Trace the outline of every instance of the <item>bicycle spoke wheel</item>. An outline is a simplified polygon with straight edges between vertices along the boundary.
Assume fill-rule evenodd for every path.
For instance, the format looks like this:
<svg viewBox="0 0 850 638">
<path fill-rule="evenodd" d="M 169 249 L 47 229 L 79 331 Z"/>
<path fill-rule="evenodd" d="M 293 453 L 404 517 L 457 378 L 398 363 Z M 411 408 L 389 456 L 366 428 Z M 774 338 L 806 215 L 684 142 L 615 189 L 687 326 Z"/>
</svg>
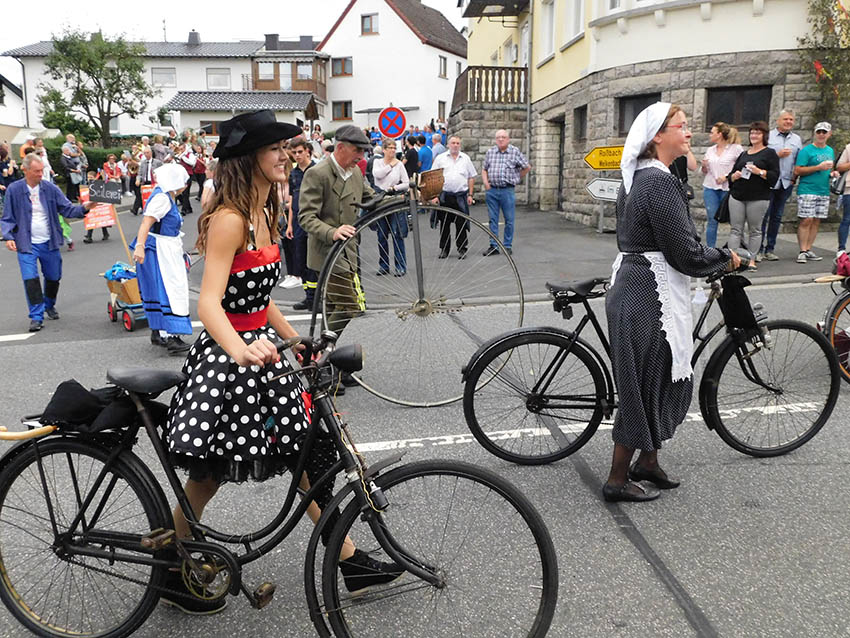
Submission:
<svg viewBox="0 0 850 638">
<path fill-rule="evenodd" d="M 844 380 L 850 383 L 850 293 L 845 292 L 837 298 L 828 312 L 825 332 L 827 338 L 835 351 L 838 358 L 839 368 Z"/>
<path fill-rule="evenodd" d="M 323 595 L 329 620 L 336 636 L 374 636 L 391 634 L 408 638 L 431 638 L 435 636 L 464 636 L 538 637 L 546 635 L 557 603 L 558 578 L 556 557 L 549 533 L 536 510 L 516 488 L 494 473 L 467 464 L 447 461 L 427 461 L 399 467 L 378 479 L 391 505 L 381 517 L 391 536 L 416 563 L 430 565 L 442 578 L 444 587 L 435 587 L 407 572 L 393 582 L 354 596 L 348 593 L 336 561 L 347 534 L 358 547 L 382 561 L 390 560 L 379 546 L 368 524 L 362 520 L 358 502 L 346 507 L 329 541 L 323 567 Z"/>
<path fill-rule="evenodd" d="M 753 353 L 742 363 L 736 355 L 738 350 L 731 339 L 727 339 L 709 362 L 700 390 L 701 409 L 707 424 L 715 429 L 724 441 L 736 450 L 758 457 L 777 456 L 798 448 L 812 438 L 828 420 L 837 400 L 840 382 L 836 356 L 824 336 L 813 327 L 796 321 L 779 320 L 765 322 L 771 340 L 769 346 L 756 351 L 748 343 L 748 350 Z"/>
<path fill-rule="evenodd" d="M 563 334 L 536 329 L 521 331 L 488 350 L 468 370 L 464 388 L 464 413 L 467 424 L 476 439 L 491 453 L 510 462 L 533 465 L 553 462 L 575 452 L 591 438 L 602 418 L 606 389 L 603 373 L 593 356 L 579 343 L 570 344 L 570 340 Z"/>
<path fill-rule="evenodd" d="M 44 481 L 32 446 L 11 461 L 0 475 L 0 598 L 16 618 L 36 635 L 54 637 L 75 636 L 113 638 L 129 635 L 145 621 L 159 598 L 157 588 L 165 577 L 164 569 L 79 555 L 73 550 L 104 549 L 106 544 L 87 541 L 91 535 L 109 531 L 142 534 L 166 525 L 165 516 L 139 478 L 120 463 L 106 476 L 76 533 L 70 533 L 70 526 L 87 494 L 93 490 L 108 454 L 98 448 L 76 441 L 53 439 L 39 444 Z M 59 534 L 54 533 L 49 501 Z"/>
<path fill-rule="evenodd" d="M 359 227 L 354 236 L 335 248 L 320 279 L 323 326 L 339 333 L 343 327 L 339 344 L 359 343 L 377 355 L 366 359 L 367 367 L 354 377 L 369 391 L 386 400 L 408 406 L 436 406 L 460 399 L 460 369 L 471 354 L 487 339 L 521 325 L 523 313 L 522 285 L 512 258 L 503 250 L 491 256 L 482 256 L 495 238 L 476 220 L 449 209 L 424 205 L 415 219 L 408 219 L 408 208 L 385 211 L 373 223 Z M 421 247 L 417 259 L 414 224 L 418 224 Z M 408 233 L 395 249 L 393 238 Z M 458 246 L 465 247 L 465 259 L 459 259 Z M 441 228 L 447 232 L 441 249 Z M 440 258 L 444 249 L 451 251 L 446 258 Z M 431 227 L 432 214 L 436 227 Z"/>
</svg>

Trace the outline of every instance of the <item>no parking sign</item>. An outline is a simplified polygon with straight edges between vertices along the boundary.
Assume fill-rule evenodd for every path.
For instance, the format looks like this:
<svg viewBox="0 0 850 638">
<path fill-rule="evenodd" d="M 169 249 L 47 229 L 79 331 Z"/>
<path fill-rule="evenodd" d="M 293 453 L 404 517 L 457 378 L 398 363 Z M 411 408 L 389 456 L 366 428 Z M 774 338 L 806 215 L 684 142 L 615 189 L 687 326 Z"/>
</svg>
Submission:
<svg viewBox="0 0 850 638">
<path fill-rule="evenodd" d="M 396 139 L 404 133 L 406 126 L 406 117 L 400 108 L 391 106 L 382 110 L 378 118 L 379 131 L 385 136 L 392 139 Z"/>
</svg>

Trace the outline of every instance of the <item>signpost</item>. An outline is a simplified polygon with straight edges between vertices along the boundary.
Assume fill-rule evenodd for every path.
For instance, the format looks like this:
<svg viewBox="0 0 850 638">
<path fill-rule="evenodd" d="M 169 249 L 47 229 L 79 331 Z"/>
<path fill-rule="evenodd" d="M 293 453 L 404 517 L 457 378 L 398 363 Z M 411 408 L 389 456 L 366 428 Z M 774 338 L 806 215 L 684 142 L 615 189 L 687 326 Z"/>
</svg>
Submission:
<svg viewBox="0 0 850 638">
<path fill-rule="evenodd" d="M 391 106 L 382 110 L 378 117 L 378 126 L 381 133 L 386 137 L 393 139 L 400 137 L 404 132 L 407 124 L 405 115 L 400 108 Z"/>
<path fill-rule="evenodd" d="M 602 146 L 593 148 L 584 158 L 585 163 L 593 170 L 619 170 L 623 150 L 624 146 Z"/>
<path fill-rule="evenodd" d="M 621 184 L 621 180 L 596 177 L 584 187 L 594 199 L 602 201 L 616 201 Z"/>
</svg>

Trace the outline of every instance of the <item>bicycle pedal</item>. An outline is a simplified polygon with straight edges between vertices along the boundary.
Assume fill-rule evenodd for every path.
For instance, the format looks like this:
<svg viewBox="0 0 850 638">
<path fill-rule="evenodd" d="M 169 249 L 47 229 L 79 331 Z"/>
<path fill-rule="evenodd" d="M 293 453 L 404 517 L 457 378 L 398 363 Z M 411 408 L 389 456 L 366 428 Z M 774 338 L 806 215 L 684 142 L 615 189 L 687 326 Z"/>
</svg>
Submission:
<svg viewBox="0 0 850 638">
<path fill-rule="evenodd" d="M 251 602 L 252 606 L 257 609 L 263 609 L 272 599 L 276 590 L 276 586 L 274 583 L 264 582 L 253 592 L 253 599 Z"/>
<path fill-rule="evenodd" d="M 175 531 L 171 529 L 157 528 L 141 538 L 141 546 L 149 550 L 157 551 L 170 544 L 175 540 Z"/>
</svg>

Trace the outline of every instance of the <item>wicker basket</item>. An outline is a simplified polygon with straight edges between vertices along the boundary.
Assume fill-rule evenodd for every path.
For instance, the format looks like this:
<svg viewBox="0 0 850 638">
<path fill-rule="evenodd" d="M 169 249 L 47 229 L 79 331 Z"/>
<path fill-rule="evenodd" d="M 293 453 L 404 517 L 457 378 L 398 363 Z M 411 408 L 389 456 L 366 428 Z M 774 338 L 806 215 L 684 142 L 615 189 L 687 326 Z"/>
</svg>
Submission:
<svg viewBox="0 0 850 638">
<path fill-rule="evenodd" d="M 421 201 L 426 202 L 438 196 L 442 191 L 444 183 L 443 169 L 433 169 L 419 174 L 419 189 Z"/>
</svg>

